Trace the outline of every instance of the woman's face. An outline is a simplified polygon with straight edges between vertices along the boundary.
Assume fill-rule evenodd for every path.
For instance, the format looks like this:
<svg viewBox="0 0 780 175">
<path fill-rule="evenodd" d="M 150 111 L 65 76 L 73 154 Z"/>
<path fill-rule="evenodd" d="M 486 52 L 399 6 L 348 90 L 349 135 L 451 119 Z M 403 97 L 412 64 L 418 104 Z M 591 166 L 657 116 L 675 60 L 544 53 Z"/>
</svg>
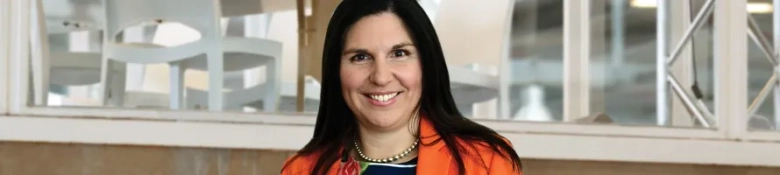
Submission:
<svg viewBox="0 0 780 175">
<path fill-rule="evenodd" d="M 414 112 L 421 95 L 421 84 L 422 74 L 417 49 L 414 45 L 402 22 L 394 13 L 383 13 L 365 17 L 356 22 L 346 35 L 345 46 L 341 56 L 340 74 L 343 96 L 347 104 L 354 114 L 362 127 L 377 130 L 391 130 L 406 126 Z"/>
</svg>

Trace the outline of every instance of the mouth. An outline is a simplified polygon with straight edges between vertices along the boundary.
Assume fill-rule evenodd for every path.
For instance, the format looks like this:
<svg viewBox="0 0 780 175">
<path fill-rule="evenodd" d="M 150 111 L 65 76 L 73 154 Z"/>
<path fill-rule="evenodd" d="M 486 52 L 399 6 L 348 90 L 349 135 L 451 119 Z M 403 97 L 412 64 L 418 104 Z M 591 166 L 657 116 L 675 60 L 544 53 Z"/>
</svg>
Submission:
<svg viewBox="0 0 780 175">
<path fill-rule="evenodd" d="M 382 92 L 380 93 L 364 93 L 363 95 L 367 97 L 372 104 L 378 105 L 380 106 L 384 106 L 392 104 L 395 100 L 397 96 L 403 92 Z"/>
</svg>

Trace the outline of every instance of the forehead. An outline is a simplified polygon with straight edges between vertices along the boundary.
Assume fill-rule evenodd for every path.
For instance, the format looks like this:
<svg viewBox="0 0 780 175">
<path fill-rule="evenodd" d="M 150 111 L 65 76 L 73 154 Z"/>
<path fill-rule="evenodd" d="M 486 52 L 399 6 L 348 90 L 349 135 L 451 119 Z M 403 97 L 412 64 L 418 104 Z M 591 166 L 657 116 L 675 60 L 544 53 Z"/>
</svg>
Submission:
<svg viewBox="0 0 780 175">
<path fill-rule="evenodd" d="M 397 44 L 405 42 L 412 42 L 405 27 L 400 18 L 398 18 L 395 14 L 389 13 L 380 13 L 382 14 L 373 15 L 364 17 L 355 23 L 351 29 L 348 32 L 345 39 L 345 49 L 354 48 L 362 48 L 371 50 L 376 49 L 380 49 L 390 47 Z"/>
</svg>

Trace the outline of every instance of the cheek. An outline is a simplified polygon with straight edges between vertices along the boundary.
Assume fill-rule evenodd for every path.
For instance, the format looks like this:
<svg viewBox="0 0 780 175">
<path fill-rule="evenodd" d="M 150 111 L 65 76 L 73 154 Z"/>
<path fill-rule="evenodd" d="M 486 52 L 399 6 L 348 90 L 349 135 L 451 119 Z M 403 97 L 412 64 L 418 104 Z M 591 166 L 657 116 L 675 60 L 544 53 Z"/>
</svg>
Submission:
<svg viewBox="0 0 780 175">
<path fill-rule="evenodd" d="M 399 76 L 398 76 L 401 83 L 405 88 L 411 91 L 414 91 L 414 93 L 420 93 L 422 84 L 422 74 L 421 70 L 418 66 L 414 66 L 404 70 L 403 71 L 399 71 Z"/>
<path fill-rule="evenodd" d="M 347 92 L 357 90 L 362 84 L 363 79 L 359 76 L 363 74 L 358 73 L 358 71 L 354 69 L 350 69 L 349 67 L 343 67 L 340 71 L 340 76 L 342 88 L 342 91 Z M 345 95 L 347 95 L 346 92 Z"/>
</svg>

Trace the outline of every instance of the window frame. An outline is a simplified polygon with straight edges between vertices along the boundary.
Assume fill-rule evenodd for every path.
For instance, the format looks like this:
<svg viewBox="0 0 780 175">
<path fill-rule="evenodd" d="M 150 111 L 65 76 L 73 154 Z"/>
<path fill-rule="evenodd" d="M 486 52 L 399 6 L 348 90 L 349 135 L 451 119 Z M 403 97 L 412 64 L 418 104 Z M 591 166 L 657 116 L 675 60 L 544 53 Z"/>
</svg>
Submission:
<svg viewBox="0 0 780 175">
<path fill-rule="evenodd" d="M 780 118 L 775 118 L 776 127 L 774 131 L 752 131 L 747 128 L 747 118 L 743 118 L 741 122 L 743 123 L 744 133 L 738 133 L 741 138 L 748 140 L 767 140 L 776 141 L 780 140 L 780 126 L 776 126 L 780 123 Z M 774 9 L 772 19 L 775 23 L 773 24 L 774 36 L 772 36 L 773 41 L 777 41 L 780 40 L 780 34 L 776 33 L 780 30 L 780 24 L 776 23 L 776 22 L 780 21 L 780 4 L 780 0 L 774 0 L 772 1 Z M 766 98 L 772 98 L 775 102 L 775 107 L 779 105 L 780 99 L 778 90 L 780 90 L 780 86 L 775 85 L 773 89 L 772 95 Z M 780 49 L 780 45 L 776 44 L 772 48 L 775 52 L 775 57 L 777 57 L 778 49 Z M 775 114 L 772 116 L 776 117 L 780 116 L 780 109 L 774 109 Z M 778 70 L 775 70 L 776 75 Z M 778 64 L 774 66 L 777 68 Z"/>
<path fill-rule="evenodd" d="M 257 114 L 237 114 L 226 112 L 208 112 L 145 110 L 106 108 L 69 108 L 29 106 L 26 95 L 29 91 L 28 87 L 29 81 L 28 74 L 19 74 L 19 72 L 29 72 L 29 61 L 28 54 L 30 39 L 22 36 L 30 36 L 29 23 L 29 9 L 20 9 L 30 7 L 30 3 L 20 3 L 26 0 L 14 0 L 13 2 L 20 2 L 15 6 L 19 15 L 14 16 L 23 27 L 13 33 L 12 41 L 19 44 L 11 46 L 13 56 L 10 65 L 12 85 L 10 94 L 11 100 L 11 112 L 18 115 L 79 117 L 92 116 L 111 118 L 164 119 L 182 121 L 211 121 L 234 122 L 265 122 L 266 116 L 261 119 L 254 119 Z M 562 134 L 617 135 L 622 136 L 656 137 L 673 138 L 699 138 L 708 139 L 723 138 L 722 130 L 726 127 L 716 130 L 660 127 L 654 126 L 634 126 L 630 127 L 615 125 L 586 125 L 571 123 L 551 123 L 513 122 L 509 123 L 497 121 L 480 121 L 497 129 L 512 132 L 540 132 Z M 588 51 L 589 37 L 575 38 L 579 32 L 575 30 L 568 30 L 573 33 L 565 36 L 565 41 L 580 41 L 570 43 L 570 48 L 577 48 L 582 50 L 573 54 L 571 58 L 584 60 L 589 58 Z M 587 86 L 572 84 L 585 82 L 590 77 L 580 74 L 581 70 L 568 72 L 566 76 L 573 78 L 565 82 L 570 90 L 588 94 Z M 590 10 L 584 7 L 589 5 L 579 6 L 590 0 L 582 0 L 578 1 L 564 1 L 564 5 L 571 9 L 580 9 L 574 13 L 566 15 L 573 18 L 566 18 L 564 21 L 581 20 L 582 16 L 589 16 Z M 573 105 L 566 107 L 564 111 L 576 111 L 571 108 L 588 111 L 582 108 L 587 107 L 587 100 L 572 100 Z M 284 117 L 272 120 L 282 123 L 300 124 L 301 121 L 296 120 L 288 121 Z M 589 23 L 584 22 L 579 26 L 571 27 L 588 28 Z M 569 118 L 582 112 L 569 113 Z M 570 69 L 578 65 L 568 63 Z M 313 120 L 302 123 L 313 124 Z M 578 66 L 586 71 L 587 67 Z M 231 116 L 246 116 L 232 118 Z"/>
<path fill-rule="evenodd" d="M 30 25 L 29 7 L 36 1 L 28 1 L 28 3 L 20 3 L 16 6 L 20 15 L 15 16 L 23 27 L 13 33 L 14 43 L 21 43 L 11 47 L 14 55 L 11 60 L 12 81 L 11 94 L 11 112 L 16 115 L 78 117 L 119 118 L 150 119 L 156 119 L 184 121 L 237 122 L 285 124 L 299 125 L 297 124 L 313 125 L 314 121 L 312 115 L 300 115 L 310 119 L 290 119 L 278 114 L 240 114 L 228 112 L 186 111 L 173 111 L 138 109 L 57 107 L 30 106 L 26 95 L 29 91 L 29 74 L 19 74 L 19 72 L 29 72 L 29 46 L 30 38 L 21 36 L 30 36 Z M 691 138 L 712 139 L 723 138 L 722 129 L 715 130 L 650 126 L 593 125 L 587 125 L 572 123 L 550 123 L 483 121 L 479 121 L 498 130 L 509 132 L 535 132 L 561 134 L 627 136 L 673 138 Z M 573 27 L 588 28 L 589 23 L 583 22 L 578 26 L 572 26 L 570 30 L 571 34 L 565 35 L 565 41 L 580 41 L 571 43 L 570 48 L 578 48 L 579 50 L 570 57 L 587 61 L 579 61 L 586 63 L 589 58 L 589 37 L 576 38 L 580 33 Z M 571 90 L 588 95 L 587 79 L 590 77 L 579 73 L 588 69 L 572 62 L 568 64 L 569 68 L 579 67 L 581 71 L 571 71 L 565 75 L 573 78 L 565 82 L 565 86 L 569 86 Z M 564 1 L 564 5 L 571 9 L 579 9 L 574 13 L 568 14 L 569 18 L 563 19 L 569 23 L 578 20 L 584 20 L 584 16 L 589 17 L 590 12 L 588 4 L 589 0 L 579 0 L 577 1 Z M 573 105 L 565 107 L 564 111 L 571 111 L 573 107 L 587 112 L 588 100 L 573 100 Z M 258 115 L 279 116 L 277 117 L 258 117 Z M 22 2 L 27 0 L 14 0 L 10 2 Z M 582 112 L 568 114 L 576 115 Z M 508 2 L 514 1 L 504 0 Z"/>
<path fill-rule="evenodd" d="M 747 132 L 747 115 L 748 73 L 748 59 L 733 59 L 736 58 L 745 58 L 748 56 L 747 19 L 746 0 L 741 0 L 733 1 L 715 1 L 713 16 L 716 41 L 715 39 L 715 62 L 715 105 L 714 112 L 718 119 L 719 125 L 725 130 L 727 139 L 744 139 Z"/>
<path fill-rule="evenodd" d="M 8 94 L 9 83 L 8 82 L 10 70 L 9 69 L 10 45 L 11 39 L 0 39 L 0 115 L 3 115 L 7 113 L 8 105 L 9 101 Z M 9 38 L 10 36 L 11 24 L 10 26 L 11 18 L 11 5 L 9 1 L 0 2 L 0 38 Z"/>
<path fill-rule="evenodd" d="M 591 79 L 590 75 L 591 39 L 591 0 L 567 0 L 563 2 L 563 56 L 563 69 L 564 73 L 563 82 L 563 122 L 573 121 L 575 119 L 590 115 L 590 84 Z"/>
<path fill-rule="evenodd" d="M 245 113 L 104 108 L 82 108 L 34 107 L 28 106 L 30 38 L 30 0 L 10 0 L 0 10 L 10 9 L 10 20 L 0 27 L 8 28 L 9 41 L 5 42 L 8 55 L 0 55 L 0 60 L 8 63 L 7 81 L 0 81 L 0 90 L 7 86 L 9 91 L 0 99 L 8 99 L 10 116 L 0 116 L 0 140 L 114 144 L 270 149 L 299 149 L 308 141 L 315 122 L 314 115 L 293 114 Z M 736 84 L 739 78 L 744 79 L 747 75 L 746 62 L 727 58 L 747 56 L 746 42 L 734 42 L 746 39 L 744 25 L 727 25 L 746 22 L 737 15 L 720 15 L 715 21 L 725 21 L 726 24 L 716 24 L 715 29 L 721 31 L 742 31 L 716 34 L 718 38 L 726 38 L 716 46 L 717 53 L 728 57 L 717 57 L 716 69 L 726 69 L 728 73 L 716 73 L 716 112 L 719 122 L 718 129 L 682 128 L 651 126 L 593 125 L 569 123 L 510 122 L 490 120 L 476 120 L 505 136 L 514 143 L 523 157 L 534 158 L 679 163 L 780 166 L 780 151 L 757 151 L 777 146 L 777 143 L 763 142 L 780 140 L 780 133 L 748 133 L 744 121 L 746 112 L 746 83 Z M 746 0 L 717 1 L 715 14 L 745 13 Z M 587 64 L 590 37 L 582 37 L 578 42 L 570 43 L 569 47 L 584 49 L 569 56 Z M 588 4 L 590 0 L 566 0 L 564 6 L 580 9 L 577 14 L 568 14 L 568 20 L 578 20 L 590 14 L 588 9 L 575 4 Z M 582 87 L 582 84 L 569 84 L 576 82 L 586 82 L 590 77 L 578 73 L 589 68 L 579 65 L 582 69 L 566 73 L 571 78 L 580 77 L 566 82 L 568 87 Z M 588 100 L 576 100 L 563 110 L 570 111 L 585 110 Z M 752 150 L 743 155 L 720 154 L 722 149 Z M 566 91 L 590 93 L 581 89 L 571 88 Z M 577 31 L 568 30 L 568 37 L 576 37 Z M 569 62 L 570 69 L 578 65 Z M 581 111 L 565 116 L 570 118 Z M 5 76 L 0 72 L 0 80 Z M 575 38 L 565 38 L 570 41 Z M 570 145 L 585 145 L 580 147 Z"/>
</svg>

